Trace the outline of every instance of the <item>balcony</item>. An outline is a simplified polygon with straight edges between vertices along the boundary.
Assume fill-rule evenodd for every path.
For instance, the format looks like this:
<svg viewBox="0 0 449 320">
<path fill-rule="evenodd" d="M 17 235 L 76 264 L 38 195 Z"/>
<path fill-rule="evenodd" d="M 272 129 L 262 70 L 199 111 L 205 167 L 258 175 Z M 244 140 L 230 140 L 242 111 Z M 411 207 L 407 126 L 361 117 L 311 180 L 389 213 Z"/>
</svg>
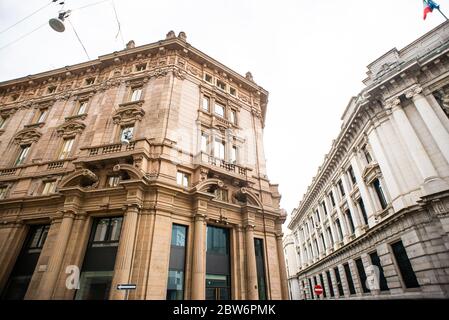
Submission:
<svg viewBox="0 0 449 320">
<path fill-rule="evenodd" d="M 89 163 L 108 160 L 111 159 L 124 158 L 129 157 L 135 154 L 140 153 L 145 153 L 145 149 L 149 153 L 150 143 L 145 139 L 133 141 L 128 144 L 116 143 L 93 146 L 85 147 L 80 148 L 79 158 L 73 163 L 89 162 Z"/>
<path fill-rule="evenodd" d="M 219 169 L 217 171 L 230 174 L 236 175 L 240 178 L 246 178 L 247 174 L 250 169 L 244 167 L 237 164 L 228 162 L 222 159 L 217 158 L 202 152 L 200 152 L 195 158 L 195 164 L 205 165 L 213 170 Z"/>
</svg>

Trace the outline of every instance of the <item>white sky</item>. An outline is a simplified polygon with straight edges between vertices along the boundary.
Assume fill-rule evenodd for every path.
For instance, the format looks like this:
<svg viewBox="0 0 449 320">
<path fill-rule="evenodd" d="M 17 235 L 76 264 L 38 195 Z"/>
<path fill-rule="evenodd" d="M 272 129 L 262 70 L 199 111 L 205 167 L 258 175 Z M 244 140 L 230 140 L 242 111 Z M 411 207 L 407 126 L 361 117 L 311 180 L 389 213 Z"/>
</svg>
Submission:
<svg viewBox="0 0 449 320">
<path fill-rule="evenodd" d="M 330 148 L 332 140 L 337 137 L 341 123 L 340 118 L 350 98 L 362 89 L 367 65 L 393 47 L 400 49 L 444 21 L 443 17 L 436 11 L 429 15 L 426 21 L 422 20 L 423 6 L 421 0 L 280 0 L 276 1 L 256 0 L 115 0 L 125 42 L 134 39 L 137 46 L 163 39 L 169 30 L 185 31 L 190 44 L 243 75 L 250 70 L 256 82 L 270 92 L 265 133 L 265 148 L 269 177 L 273 183 L 279 183 L 282 196 L 282 205 L 289 213 L 298 203 Z M 45 26 L 11 46 L 0 50 L 0 81 L 16 78 L 88 60 L 70 27 L 66 23 L 67 31 L 60 34 Z M 92 59 L 123 48 L 121 40 L 115 40 L 117 26 L 111 4 L 107 2 L 81 10 L 73 11 L 71 20 Z M 0 32 L 20 19 L 49 2 L 51 0 L 0 0 Z M 57 15 L 60 6 L 53 4 L 31 18 L 0 35 L 0 48 L 46 22 Z M 66 0 L 65 9 L 72 9 L 95 3 L 101 0 Z M 443 12 L 449 13 L 449 0 L 438 0 Z"/>
</svg>

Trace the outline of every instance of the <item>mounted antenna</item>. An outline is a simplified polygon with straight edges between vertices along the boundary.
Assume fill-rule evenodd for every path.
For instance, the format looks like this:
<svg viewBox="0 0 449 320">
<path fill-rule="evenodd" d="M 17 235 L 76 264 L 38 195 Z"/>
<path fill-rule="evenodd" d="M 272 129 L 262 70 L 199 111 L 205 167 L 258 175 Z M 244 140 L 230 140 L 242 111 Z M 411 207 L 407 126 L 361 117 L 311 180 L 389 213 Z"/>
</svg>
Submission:
<svg viewBox="0 0 449 320">
<path fill-rule="evenodd" d="M 64 32 L 65 30 L 64 19 L 70 16 L 71 10 L 66 10 L 68 11 L 61 10 L 59 13 L 57 18 L 53 18 L 49 20 L 49 24 L 51 28 L 57 32 Z M 62 7 L 63 9 L 64 5 L 64 1 L 59 1 L 59 5 L 63 6 Z M 57 0 L 53 0 L 53 2 L 57 2 Z"/>
</svg>

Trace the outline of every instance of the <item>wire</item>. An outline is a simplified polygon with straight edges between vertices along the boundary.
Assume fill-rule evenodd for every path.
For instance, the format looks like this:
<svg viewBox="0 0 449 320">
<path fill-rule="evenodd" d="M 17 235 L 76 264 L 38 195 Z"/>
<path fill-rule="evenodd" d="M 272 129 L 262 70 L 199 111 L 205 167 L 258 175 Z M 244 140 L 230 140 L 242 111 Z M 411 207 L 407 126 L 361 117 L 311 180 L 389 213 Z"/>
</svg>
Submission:
<svg viewBox="0 0 449 320">
<path fill-rule="evenodd" d="M 23 35 L 17 39 L 1 47 L 0 46 L 0 50 L 2 50 L 17 42 L 22 39 L 36 31 L 49 24 L 46 21 L 45 23 L 41 25 L 33 30 Z"/>
<path fill-rule="evenodd" d="M 0 30 L 0 34 L 1 34 L 9 30 L 20 23 L 29 18 L 38 12 L 44 9 L 53 3 L 54 1 L 52 0 L 51 2 L 45 5 L 28 15 L 12 25 L 1 31 Z"/>
<path fill-rule="evenodd" d="M 73 11 L 81 10 L 85 8 L 93 6 L 106 2 L 111 1 L 109 0 L 101 0 L 103 1 L 99 1 L 91 4 L 76 8 L 70 11 L 74 12 Z"/>
<path fill-rule="evenodd" d="M 68 20 L 75 34 L 83 49 L 88 59 L 89 61 L 90 59 L 89 54 L 88 54 L 86 49 L 81 40 L 73 25 L 70 20 L 71 19 L 67 19 L 67 22 Z"/>
<path fill-rule="evenodd" d="M 119 35 L 120 35 L 123 45 L 124 48 L 125 46 L 125 44 L 122 32 L 121 31 L 121 26 L 116 9 L 115 5 L 113 0 L 111 0 L 111 2 L 115 15 L 116 21 L 118 25 L 118 31 L 115 37 L 116 40 Z"/>
</svg>

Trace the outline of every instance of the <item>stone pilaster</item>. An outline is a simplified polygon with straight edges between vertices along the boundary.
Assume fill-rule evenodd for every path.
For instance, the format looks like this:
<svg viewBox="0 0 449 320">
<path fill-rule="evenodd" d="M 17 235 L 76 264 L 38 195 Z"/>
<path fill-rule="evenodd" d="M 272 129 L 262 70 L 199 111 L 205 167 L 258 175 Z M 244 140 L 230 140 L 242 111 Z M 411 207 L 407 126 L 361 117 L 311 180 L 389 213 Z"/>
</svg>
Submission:
<svg viewBox="0 0 449 320">
<path fill-rule="evenodd" d="M 283 242 L 282 244 L 283 234 L 281 233 L 276 235 L 277 248 L 280 273 L 281 289 L 282 299 L 286 300 L 289 297 L 288 292 L 287 274 L 285 260 L 283 248 Z"/>
<path fill-rule="evenodd" d="M 205 300 L 205 283 L 206 261 L 206 251 L 205 247 L 206 239 L 206 215 L 200 213 L 195 215 L 194 220 L 194 235 L 193 248 L 192 271 L 191 300 Z"/>
</svg>

